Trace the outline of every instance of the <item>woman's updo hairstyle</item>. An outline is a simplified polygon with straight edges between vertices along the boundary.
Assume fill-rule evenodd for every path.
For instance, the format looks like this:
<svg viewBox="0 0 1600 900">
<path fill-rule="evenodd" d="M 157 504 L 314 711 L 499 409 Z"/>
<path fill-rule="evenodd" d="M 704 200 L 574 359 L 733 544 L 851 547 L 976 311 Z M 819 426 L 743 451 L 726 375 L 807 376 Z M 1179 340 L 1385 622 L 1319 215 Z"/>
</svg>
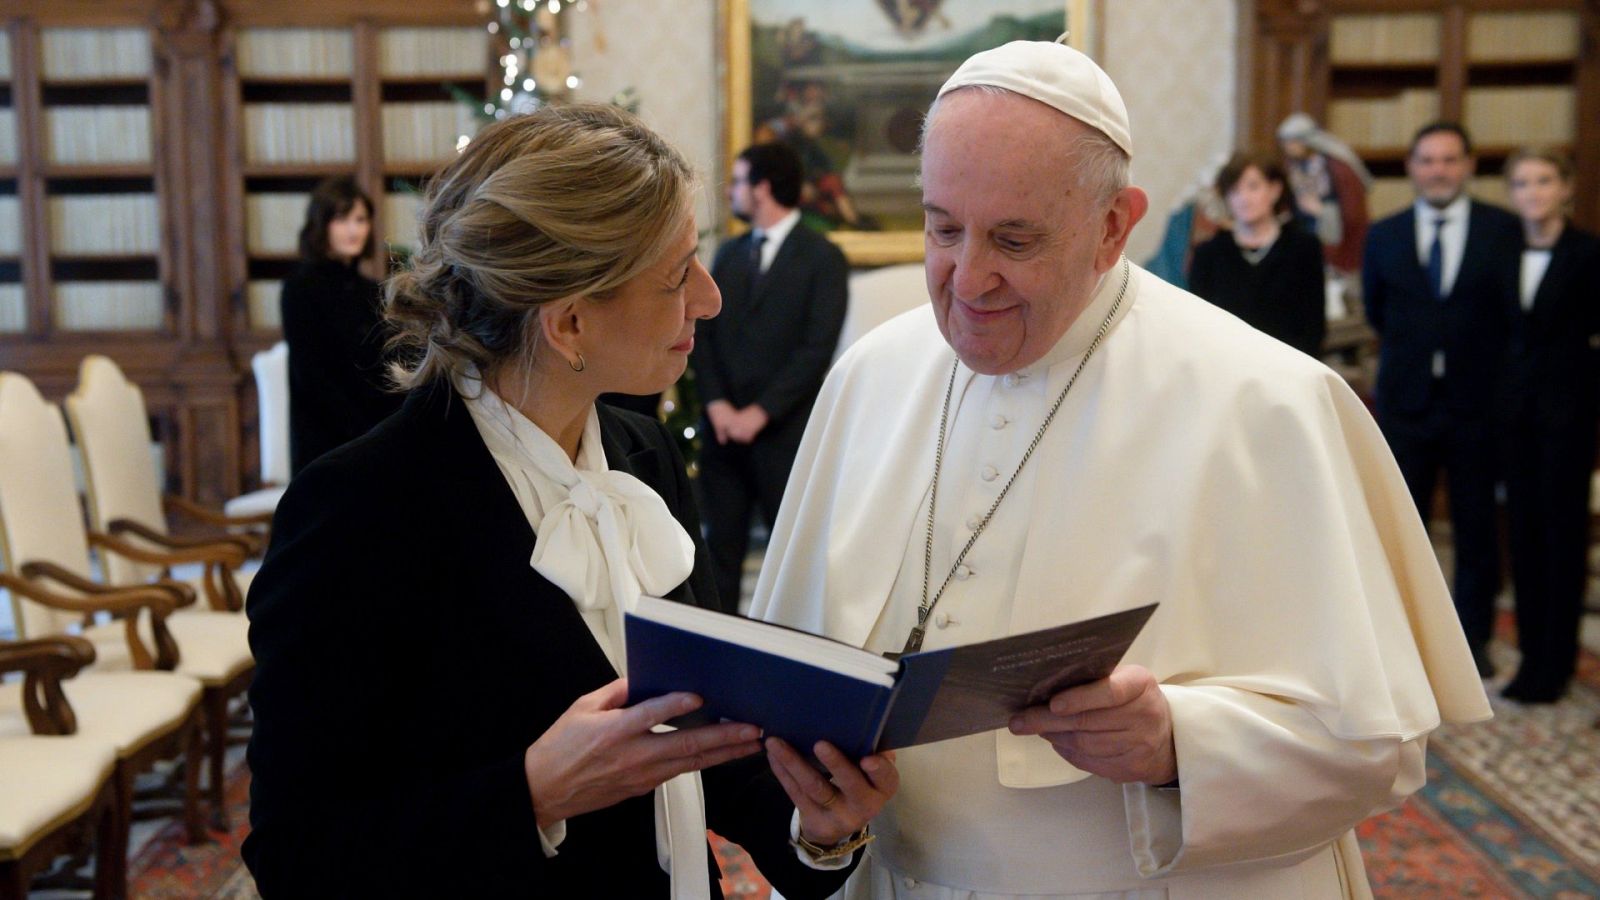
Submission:
<svg viewBox="0 0 1600 900">
<path fill-rule="evenodd" d="M 630 113 L 606 104 L 549 106 L 487 126 L 430 184 L 421 214 L 419 243 L 407 268 L 388 279 L 384 312 L 396 333 L 391 342 L 402 350 L 392 374 L 399 387 L 409 389 L 464 372 L 471 365 L 484 374 L 525 354 L 541 303 L 577 295 L 601 298 L 659 260 L 670 240 L 691 218 L 692 170 L 679 153 Z"/>
</svg>

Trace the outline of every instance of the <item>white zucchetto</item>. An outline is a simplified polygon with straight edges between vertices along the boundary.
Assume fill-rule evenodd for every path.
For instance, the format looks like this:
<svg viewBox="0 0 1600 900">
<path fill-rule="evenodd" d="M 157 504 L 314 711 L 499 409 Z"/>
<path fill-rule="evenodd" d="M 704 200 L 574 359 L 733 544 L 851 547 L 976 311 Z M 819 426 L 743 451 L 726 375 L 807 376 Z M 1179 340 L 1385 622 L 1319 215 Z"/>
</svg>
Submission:
<svg viewBox="0 0 1600 900">
<path fill-rule="evenodd" d="M 1133 153 L 1127 111 L 1119 92 L 1106 73 L 1085 54 L 1060 42 L 1030 41 L 1013 41 L 1002 46 L 976 54 L 965 61 L 940 89 L 938 97 L 963 86 L 986 85 L 1006 89 L 1046 104 L 1102 132 L 1131 157 Z"/>
</svg>

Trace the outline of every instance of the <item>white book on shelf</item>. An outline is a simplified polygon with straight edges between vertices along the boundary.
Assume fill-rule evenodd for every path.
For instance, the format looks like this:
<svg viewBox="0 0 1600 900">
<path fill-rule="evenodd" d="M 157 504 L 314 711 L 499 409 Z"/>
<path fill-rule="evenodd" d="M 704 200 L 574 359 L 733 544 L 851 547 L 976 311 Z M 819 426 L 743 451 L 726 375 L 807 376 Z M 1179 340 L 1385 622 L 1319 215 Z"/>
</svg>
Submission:
<svg viewBox="0 0 1600 900">
<path fill-rule="evenodd" d="M 55 285 L 55 325 L 63 331 L 121 331 L 158 330 L 165 324 L 161 283 L 152 281 L 62 281 Z"/>
<path fill-rule="evenodd" d="M 352 106 L 341 103 L 260 103 L 245 105 L 245 158 L 248 163 L 284 163 L 353 162 L 355 158 L 354 122 Z"/>
<path fill-rule="evenodd" d="M 1483 174 L 1470 179 L 1467 192 L 1472 196 L 1486 202 L 1509 208 L 1509 195 L 1504 177 L 1499 174 Z"/>
<path fill-rule="evenodd" d="M 1476 12 L 1469 15 L 1467 38 L 1467 54 L 1469 62 L 1506 62 L 1536 60 L 1572 60 L 1578 58 L 1581 23 L 1577 12 L 1563 10 Z"/>
<path fill-rule="evenodd" d="M 248 319 L 252 329 L 266 331 L 281 329 L 281 316 L 280 301 L 282 282 L 275 280 L 252 280 L 247 285 L 246 294 Z"/>
<path fill-rule="evenodd" d="M 1431 63 L 1437 61 L 1440 50 L 1440 17 L 1437 13 L 1334 15 L 1330 29 L 1329 56 L 1334 64 L 1408 63 Z"/>
<path fill-rule="evenodd" d="M 379 36 L 379 68 L 381 77 L 397 77 L 431 75 L 484 75 L 490 50 L 489 37 L 482 27 L 435 27 L 431 28 L 387 28 Z"/>
<path fill-rule="evenodd" d="M 89 80 L 115 78 L 147 78 L 152 70 L 152 44 L 150 34 L 143 28 L 71 28 L 43 28 L 41 36 L 42 71 L 46 80 L 55 81 Z"/>
<path fill-rule="evenodd" d="M 22 251 L 22 235 L 20 201 L 15 194 L 0 196 L 0 257 L 9 256 L 19 256 Z"/>
<path fill-rule="evenodd" d="M 299 193 L 255 193 L 246 196 L 247 249 L 251 254 L 264 255 L 292 254 L 297 251 L 299 231 L 304 219 L 310 195 Z"/>
<path fill-rule="evenodd" d="M 54 252 L 69 255 L 88 255 L 93 254 L 126 255 L 153 254 L 159 250 L 159 205 L 155 194 L 86 195 L 57 196 L 49 198 L 50 246 Z"/>
<path fill-rule="evenodd" d="M 16 123 L 14 111 L 10 107 L 0 108 L 0 165 L 13 165 L 18 161 Z"/>
<path fill-rule="evenodd" d="M 353 38 L 349 29 L 327 28 L 251 28 L 240 30 L 237 40 L 237 65 L 240 76 L 247 78 L 293 77 L 349 77 L 353 71 Z"/>
<path fill-rule="evenodd" d="M 388 244 L 415 249 L 420 233 L 418 217 L 423 205 L 422 194 L 398 191 L 385 195 L 382 202 L 383 210 L 380 224 L 383 230 L 384 239 Z"/>
<path fill-rule="evenodd" d="M 1467 89 L 1464 103 L 1465 121 L 1480 144 L 1513 146 L 1531 143 L 1565 143 L 1574 140 L 1576 125 L 1576 98 L 1572 86 L 1552 86 L 1484 87 Z"/>
<path fill-rule="evenodd" d="M 0 333 L 18 333 L 26 330 L 27 323 L 26 296 L 22 285 L 17 283 L 0 283 Z"/>
<path fill-rule="evenodd" d="M 145 163 L 151 162 L 150 118 L 148 106 L 63 106 L 46 109 L 45 114 L 49 160 L 56 163 L 73 164 Z"/>
<path fill-rule="evenodd" d="M 1368 214 L 1375 220 L 1398 212 L 1411 205 L 1414 199 L 1413 189 L 1409 180 L 1403 177 L 1375 178 L 1367 195 Z"/>
<path fill-rule="evenodd" d="M 471 110 L 463 104 L 452 102 L 414 102 L 410 103 L 385 103 L 382 107 L 383 147 L 386 160 L 404 162 L 438 162 L 453 157 L 458 137 L 463 134 L 471 134 L 477 129 Z"/>
</svg>

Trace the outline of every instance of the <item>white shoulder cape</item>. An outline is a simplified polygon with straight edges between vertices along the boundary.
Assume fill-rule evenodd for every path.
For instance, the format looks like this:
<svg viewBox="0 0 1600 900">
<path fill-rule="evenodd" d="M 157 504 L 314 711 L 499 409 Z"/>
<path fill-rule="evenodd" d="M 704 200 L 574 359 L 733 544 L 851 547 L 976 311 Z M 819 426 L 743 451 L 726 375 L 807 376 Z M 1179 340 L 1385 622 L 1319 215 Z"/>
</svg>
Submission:
<svg viewBox="0 0 1600 900">
<path fill-rule="evenodd" d="M 1029 464 L 1039 466 L 1028 541 L 1010 625 L 1013 634 L 1157 601 L 1160 607 L 1124 661 L 1147 666 L 1163 684 L 1230 687 L 1305 707 L 1338 739 L 1415 739 L 1441 722 L 1488 719 L 1489 708 L 1433 551 L 1395 463 L 1371 415 L 1335 372 L 1135 266 L 1129 298 Z M 862 646 L 891 591 L 917 510 L 930 484 L 942 392 L 954 357 L 925 305 L 884 324 L 850 348 L 830 373 L 813 411 L 758 582 L 752 615 Z M 1000 782 L 1011 787 L 1047 787 L 1084 777 L 1038 740 L 998 733 Z M 1063 339 L 1082 341 L 1081 329 L 1098 327 L 1109 300 L 1099 296 Z"/>
</svg>

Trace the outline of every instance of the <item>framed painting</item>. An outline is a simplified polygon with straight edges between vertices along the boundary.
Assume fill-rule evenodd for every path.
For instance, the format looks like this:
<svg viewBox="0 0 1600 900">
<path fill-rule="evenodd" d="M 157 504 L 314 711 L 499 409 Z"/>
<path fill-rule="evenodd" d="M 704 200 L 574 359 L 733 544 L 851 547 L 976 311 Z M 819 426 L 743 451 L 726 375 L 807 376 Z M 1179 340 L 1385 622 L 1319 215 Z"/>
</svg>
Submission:
<svg viewBox="0 0 1600 900">
<path fill-rule="evenodd" d="M 917 147 L 924 115 L 941 85 L 969 55 L 1014 40 L 1053 40 L 1066 31 L 1073 46 L 1095 56 L 1098 0 L 720 0 L 723 41 L 724 178 L 739 152 L 752 143 L 781 140 L 797 148 L 808 170 L 800 207 L 806 222 L 838 243 L 855 267 L 921 260 L 923 247 Z M 738 222 L 724 221 L 728 231 L 742 230 Z"/>
</svg>

